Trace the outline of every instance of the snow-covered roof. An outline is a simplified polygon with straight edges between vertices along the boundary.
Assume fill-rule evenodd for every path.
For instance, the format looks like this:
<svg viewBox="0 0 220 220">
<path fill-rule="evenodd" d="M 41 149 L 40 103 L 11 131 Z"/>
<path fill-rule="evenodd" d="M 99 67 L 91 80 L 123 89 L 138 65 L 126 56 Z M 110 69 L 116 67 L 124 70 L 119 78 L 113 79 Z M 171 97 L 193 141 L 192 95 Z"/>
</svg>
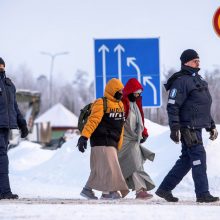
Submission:
<svg viewBox="0 0 220 220">
<path fill-rule="evenodd" d="M 51 123 L 51 127 L 77 127 L 78 119 L 79 118 L 75 115 L 60 103 L 57 104 L 53 106 L 40 116 L 35 120 L 35 123 L 49 122 Z"/>
</svg>

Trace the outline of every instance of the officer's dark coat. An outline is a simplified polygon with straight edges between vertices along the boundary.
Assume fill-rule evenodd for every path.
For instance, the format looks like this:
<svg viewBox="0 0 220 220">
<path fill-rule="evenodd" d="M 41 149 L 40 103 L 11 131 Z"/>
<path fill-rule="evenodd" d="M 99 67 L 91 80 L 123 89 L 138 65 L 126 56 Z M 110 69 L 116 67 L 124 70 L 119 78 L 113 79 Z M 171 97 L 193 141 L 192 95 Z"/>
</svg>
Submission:
<svg viewBox="0 0 220 220">
<path fill-rule="evenodd" d="M 14 85 L 8 77 L 7 79 L 4 73 L 0 73 L 0 128 L 5 128 L 14 129 L 19 127 L 19 128 L 27 124 L 18 108 L 18 106 L 16 100 L 16 90 Z"/>
<path fill-rule="evenodd" d="M 198 70 L 188 67 L 183 65 L 181 71 L 174 74 L 171 77 L 165 85 L 166 90 L 169 90 L 169 96 L 168 100 L 167 109 L 169 120 L 169 124 L 171 128 L 175 126 L 181 127 L 198 128 L 209 128 L 214 126 L 214 122 L 211 116 L 210 110 L 211 110 L 212 99 L 209 91 L 207 82 L 198 74 Z"/>
</svg>

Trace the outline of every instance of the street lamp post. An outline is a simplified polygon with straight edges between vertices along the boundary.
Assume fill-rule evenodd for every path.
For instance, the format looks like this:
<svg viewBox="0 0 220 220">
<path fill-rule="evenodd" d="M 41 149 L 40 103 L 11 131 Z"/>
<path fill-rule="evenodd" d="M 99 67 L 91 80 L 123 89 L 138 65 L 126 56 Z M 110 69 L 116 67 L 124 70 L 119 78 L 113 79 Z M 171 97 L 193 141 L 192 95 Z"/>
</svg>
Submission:
<svg viewBox="0 0 220 220">
<path fill-rule="evenodd" d="M 68 52 L 62 52 L 53 54 L 46 52 L 41 52 L 42 55 L 45 55 L 50 56 L 51 60 L 50 69 L 49 78 L 50 76 L 49 83 L 50 81 L 49 90 L 50 104 L 50 108 L 52 105 L 52 96 L 53 84 L 52 80 L 54 65 L 54 61 L 56 57 L 62 55 L 66 55 L 70 53 Z"/>
</svg>

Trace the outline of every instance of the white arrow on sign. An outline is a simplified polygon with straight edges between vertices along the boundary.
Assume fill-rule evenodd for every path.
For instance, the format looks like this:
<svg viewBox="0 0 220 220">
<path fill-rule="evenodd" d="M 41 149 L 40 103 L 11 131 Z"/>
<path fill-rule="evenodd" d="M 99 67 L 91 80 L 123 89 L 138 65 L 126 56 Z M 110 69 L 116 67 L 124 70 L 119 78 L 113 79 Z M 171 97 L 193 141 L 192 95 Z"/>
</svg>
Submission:
<svg viewBox="0 0 220 220">
<path fill-rule="evenodd" d="M 149 84 L 150 87 L 152 88 L 154 96 L 154 105 L 158 104 L 157 103 L 157 93 L 155 85 L 150 81 L 152 78 L 151 76 L 144 76 L 143 79 L 143 83 L 144 85 Z"/>
<path fill-rule="evenodd" d="M 114 48 L 114 52 L 117 52 L 118 54 L 118 77 L 121 82 L 122 78 L 122 74 L 121 59 L 121 53 L 126 51 L 125 50 L 122 46 L 123 45 L 119 44 Z"/>
<path fill-rule="evenodd" d="M 106 52 L 109 52 L 109 48 L 105 45 L 104 44 L 99 48 L 98 52 L 102 52 L 102 66 L 103 82 L 103 90 L 105 89 L 106 83 Z"/>
<path fill-rule="evenodd" d="M 135 57 L 128 57 L 127 60 L 127 66 L 129 67 L 131 65 L 136 69 L 137 73 L 138 80 L 141 84 L 141 74 L 139 66 L 134 62 L 136 59 Z"/>
</svg>

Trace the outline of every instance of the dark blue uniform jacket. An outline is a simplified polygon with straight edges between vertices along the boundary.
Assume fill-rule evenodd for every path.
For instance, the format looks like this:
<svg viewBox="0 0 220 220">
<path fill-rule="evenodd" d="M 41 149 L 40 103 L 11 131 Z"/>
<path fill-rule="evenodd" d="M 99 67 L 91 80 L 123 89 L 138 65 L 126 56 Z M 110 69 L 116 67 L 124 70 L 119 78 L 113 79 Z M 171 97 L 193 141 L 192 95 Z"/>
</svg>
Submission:
<svg viewBox="0 0 220 220">
<path fill-rule="evenodd" d="M 25 125 L 26 125 L 26 122 L 23 117 L 18 108 L 18 106 L 16 100 L 16 90 L 14 85 L 8 77 L 7 79 L 4 73 L 0 73 L 0 128 L 5 128 L 14 129 L 19 127 L 20 128 Z"/>
<path fill-rule="evenodd" d="M 169 120 L 169 124 L 171 128 L 175 126 L 180 127 L 186 127 L 194 129 L 201 128 L 210 128 L 216 127 L 210 113 L 212 101 L 211 95 L 210 95 L 207 82 L 198 74 L 199 69 L 191 68 L 183 65 L 181 71 L 174 74 L 171 77 L 165 85 L 166 90 L 169 91 L 169 95 L 168 100 L 167 109 Z"/>
</svg>

